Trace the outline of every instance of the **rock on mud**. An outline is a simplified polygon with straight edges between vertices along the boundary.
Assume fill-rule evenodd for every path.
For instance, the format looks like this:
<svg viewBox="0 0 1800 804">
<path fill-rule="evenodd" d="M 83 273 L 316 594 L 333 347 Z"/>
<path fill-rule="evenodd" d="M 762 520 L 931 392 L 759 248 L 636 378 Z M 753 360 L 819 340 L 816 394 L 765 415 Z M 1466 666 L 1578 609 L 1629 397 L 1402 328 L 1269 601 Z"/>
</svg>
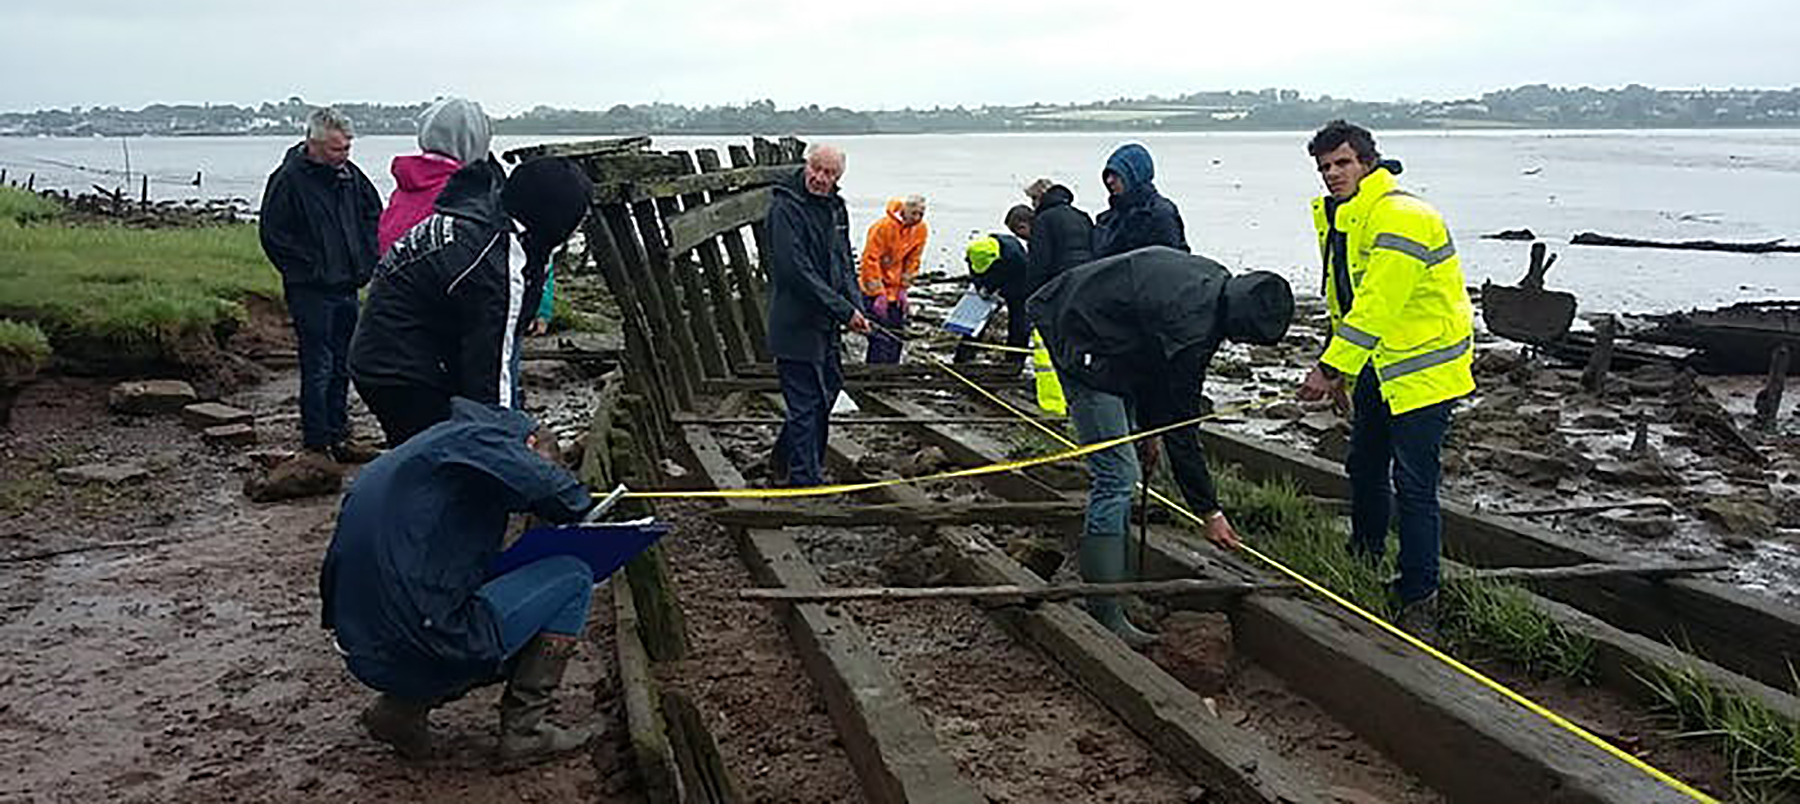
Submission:
<svg viewBox="0 0 1800 804">
<path fill-rule="evenodd" d="M 192 426 L 203 429 L 238 424 L 247 424 L 254 418 L 250 412 L 230 406 L 214 402 L 187 405 L 181 409 L 183 420 Z"/>
<path fill-rule="evenodd" d="M 109 392 L 108 407 L 115 412 L 131 415 L 158 415 L 174 413 L 196 402 L 198 397 L 191 383 L 179 380 L 140 380 L 117 383 Z"/>
<path fill-rule="evenodd" d="M 265 474 L 252 474 L 245 482 L 244 493 L 255 502 L 271 502 L 337 493 L 341 487 L 343 473 L 342 468 L 328 457 L 312 452 L 302 451 L 293 458 L 276 466 Z"/>
<path fill-rule="evenodd" d="M 151 475 L 150 469 L 138 464 L 122 464 L 118 465 L 96 464 L 87 464 L 59 469 L 56 474 L 59 481 L 68 484 L 102 484 L 114 486 L 144 480 Z"/>
</svg>

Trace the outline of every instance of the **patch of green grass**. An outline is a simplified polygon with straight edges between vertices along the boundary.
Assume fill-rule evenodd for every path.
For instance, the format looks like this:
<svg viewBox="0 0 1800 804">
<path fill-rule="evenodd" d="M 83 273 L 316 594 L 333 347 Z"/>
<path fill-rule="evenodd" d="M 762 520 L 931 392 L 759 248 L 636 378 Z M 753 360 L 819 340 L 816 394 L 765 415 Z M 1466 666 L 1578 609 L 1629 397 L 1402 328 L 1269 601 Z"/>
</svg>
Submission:
<svg viewBox="0 0 1800 804">
<path fill-rule="evenodd" d="M 1743 789 L 1733 792 L 1744 800 L 1763 801 L 1791 800 L 1800 790 L 1800 724 L 1755 701 L 1725 690 L 1694 665 L 1673 667 L 1663 666 L 1640 678 L 1656 696 L 1665 714 L 1672 718 L 1682 737 L 1712 741 L 1719 745 L 1731 763 L 1733 779 Z M 1800 690 L 1800 678 L 1796 678 L 1796 688 Z"/>
<path fill-rule="evenodd" d="M 1440 597 L 1441 630 L 1457 647 L 1487 652 L 1540 677 L 1563 677 L 1589 684 L 1594 678 L 1595 645 L 1590 638 L 1570 631 L 1535 606 L 1524 588 L 1512 584 L 1475 578 L 1454 578 L 1444 584 Z"/>
<path fill-rule="evenodd" d="M 63 207 L 58 203 L 22 189 L 0 186 L 0 219 L 21 224 L 34 221 L 54 219 L 63 213 Z"/>
<path fill-rule="evenodd" d="M 22 226 L 0 219 L 0 313 L 36 322 L 60 351 L 65 342 L 132 348 L 167 346 L 183 336 L 212 329 L 225 321 L 243 321 L 245 314 L 239 300 L 252 293 L 279 299 L 279 276 L 262 254 L 254 224 L 184 229 L 135 230 L 108 226 Z"/>
<path fill-rule="evenodd" d="M 1307 576 L 1371 612 L 1390 619 L 1396 613 L 1385 584 L 1393 574 L 1392 549 L 1380 563 L 1352 556 L 1348 550 L 1348 537 L 1338 517 L 1301 492 L 1291 480 L 1272 482 L 1252 482 L 1231 469 L 1213 472 L 1223 507 L 1230 512 L 1232 524 L 1250 543 L 1301 574 Z"/>
<path fill-rule="evenodd" d="M 0 319 L 0 375 L 11 376 L 26 376 L 34 373 L 44 365 L 51 353 L 51 348 L 48 340 L 40 328 L 31 323 Z"/>
</svg>

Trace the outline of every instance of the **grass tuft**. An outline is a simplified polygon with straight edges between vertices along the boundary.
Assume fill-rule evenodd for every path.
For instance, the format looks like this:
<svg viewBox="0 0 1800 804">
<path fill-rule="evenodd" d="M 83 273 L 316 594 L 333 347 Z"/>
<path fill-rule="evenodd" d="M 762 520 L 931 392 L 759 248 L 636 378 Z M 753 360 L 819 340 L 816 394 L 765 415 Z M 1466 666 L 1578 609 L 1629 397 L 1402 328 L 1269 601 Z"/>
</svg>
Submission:
<svg viewBox="0 0 1800 804">
<path fill-rule="evenodd" d="M 1800 792 L 1800 725 L 1759 702 L 1723 689 L 1697 667 L 1690 664 L 1679 666 L 1660 666 L 1639 678 L 1658 699 L 1661 711 L 1672 720 L 1681 737 L 1711 741 L 1719 745 L 1730 762 L 1739 797 L 1756 801 L 1790 800 Z M 1800 677 L 1794 683 L 1800 690 Z"/>
<path fill-rule="evenodd" d="M 1443 633 L 1459 648 L 1483 651 L 1499 657 L 1538 677 L 1563 677 L 1586 684 L 1594 680 L 1596 647 L 1589 637 L 1569 631 L 1535 606 L 1525 588 L 1502 582 L 1466 577 L 1448 580 L 1439 596 Z"/>
<path fill-rule="evenodd" d="M 20 224 L 57 218 L 64 212 L 61 204 L 23 189 L 0 186 L 0 220 Z"/>
</svg>

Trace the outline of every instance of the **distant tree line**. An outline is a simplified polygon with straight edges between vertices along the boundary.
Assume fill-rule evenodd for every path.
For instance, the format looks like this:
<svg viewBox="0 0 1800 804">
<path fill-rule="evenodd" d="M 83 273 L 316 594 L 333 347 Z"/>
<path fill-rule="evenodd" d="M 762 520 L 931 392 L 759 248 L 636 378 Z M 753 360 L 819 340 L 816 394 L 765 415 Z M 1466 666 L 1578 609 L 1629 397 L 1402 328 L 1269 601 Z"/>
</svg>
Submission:
<svg viewBox="0 0 1800 804">
<path fill-rule="evenodd" d="M 1118 98 L 1084 103 L 862 111 L 814 105 L 782 110 L 772 101 L 694 108 L 667 103 L 616 105 L 603 111 L 539 107 L 495 121 L 501 134 L 712 134 L 779 133 L 836 134 L 1008 131 L 1151 130 L 1286 130 L 1310 128 L 1333 117 L 1347 117 L 1384 128 L 1407 127 L 1784 127 L 1800 125 L 1800 89 L 1669 90 L 1636 85 L 1613 89 L 1567 88 L 1533 84 L 1455 100 L 1373 102 L 1304 95 L 1292 89 L 1198 92 L 1171 97 Z M 102 136 L 297 133 L 312 105 L 298 97 L 253 106 L 156 104 L 135 110 L 99 107 L 0 113 L 0 135 Z M 363 134 L 411 134 L 425 102 L 407 105 L 339 103 Z"/>
</svg>

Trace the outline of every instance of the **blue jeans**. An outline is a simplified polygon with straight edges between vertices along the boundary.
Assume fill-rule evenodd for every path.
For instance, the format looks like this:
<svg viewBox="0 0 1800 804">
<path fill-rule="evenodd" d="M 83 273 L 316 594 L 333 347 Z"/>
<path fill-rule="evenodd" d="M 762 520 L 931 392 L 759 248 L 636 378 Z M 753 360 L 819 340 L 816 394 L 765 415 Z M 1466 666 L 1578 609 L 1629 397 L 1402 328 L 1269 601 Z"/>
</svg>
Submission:
<svg viewBox="0 0 1800 804">
<path fill-rule="evenodd" d="M 340 443 L 348 437 L 347 396 L 349 385 L 348 354 L 360 311 L 356 291 L 331 291 L 312 288 L 285 288 L 285 297 L 296 333 L 300 373 L 299 398 L 303 447 L 320 448 Z"/>
<path fill-rule="evenodd" d="M 823 482 L 823 466 L 828 437 L 830 411 L 843 385 L 839 352 L 833 348 L 824 360 L 816 362 L 776 359 L 779 383 L 785 404 L 784 424 L 775 447 L 777 456 L 785 456 L 789 469 L 789 485 L 796 487 L 818 486 Z"/>
<path fill-rule="evenodd" d="M 588 564 L 569 556 L 555 556 L 531 563 L 488 581 L 476 593 L 489 606 L 498 625 L 505 655 L 510 657 L 519 651 L 532 637 L 541 632 L 564 635 L 579 635 L 585 625 L 595 580 Z"/>
<path fill-rule="evenodd" d="M 1085 517 L 1084 538 L 1126 535 L 1129 531 L 1133 493 L 1140 479 L 1140 465 L 1134 448 L 1129 443 L 1090 454 L 1085 457 L 1090 474 L 1089 498 Z M 1068 416 L 1081 444 L 1091 444 L 1127 435 L 1134 430 L 1134 417 L 1126 398 L 1084 385 L 1080 381 L 1059 373 L 1067 404 Z"/>
<path fill-rule="evenodd" d="M 1402 604 L 1417 602 L 1433 594 L 1439 586 L 1442 519 L 1438 499 L 1441 447 L 1452 419 L 1454 399 L 1395 416 L 1381 396 L 1379 382 L 1372 368 L 1365 370 L 1355 383 L 1351 442 L 1346 464 L 1352 490 L 1352 530 L 1350 549 L 1353 554 L 1377 560 L 1382 556 L 1392 510 L 1397 502 L 1400 580 L 1396 591 Z"/>
</svg>

